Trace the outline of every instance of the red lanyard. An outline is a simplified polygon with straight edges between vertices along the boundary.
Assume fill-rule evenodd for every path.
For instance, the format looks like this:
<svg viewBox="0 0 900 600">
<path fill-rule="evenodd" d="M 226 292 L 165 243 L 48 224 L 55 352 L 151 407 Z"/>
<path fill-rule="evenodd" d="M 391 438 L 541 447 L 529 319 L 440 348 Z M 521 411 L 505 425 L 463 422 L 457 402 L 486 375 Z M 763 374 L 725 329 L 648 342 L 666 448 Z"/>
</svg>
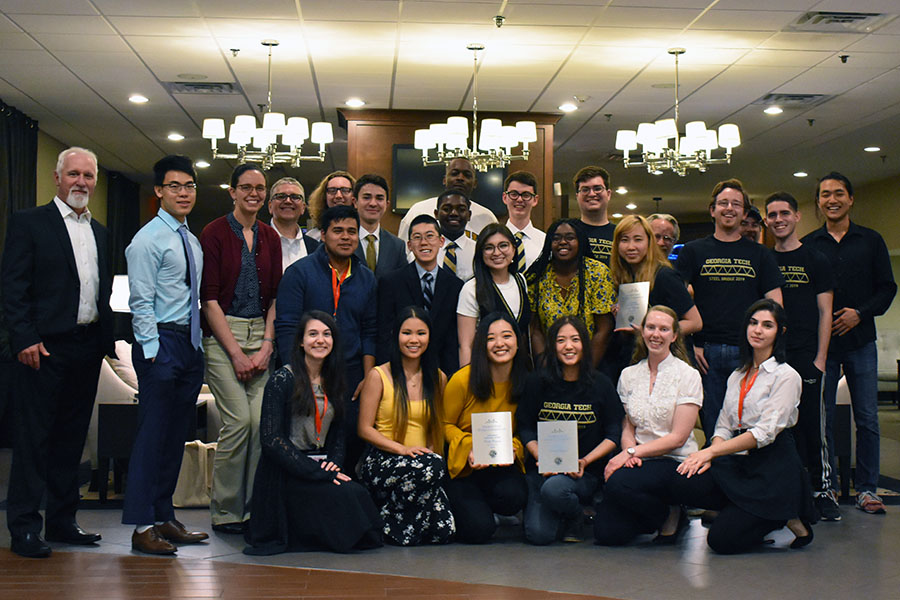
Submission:
<svg viewBox="0 0 900 600">
<path fill-rule="evenodd" d="M 328 401 L 327 394 L 324 393 L 324 387 L 323 390 L 324 406 L 321 414 L 320 414 L 317 400 L 315 397 L 314 387 L 313 390 L 313 395 L 315 410 L 315 418 L 316 440 L 318 443 L 320 440 L 320 435 L 322 427 L 322 420 L 327 412 L 328 408 Z"/>
<path fill-rule="evenodd" d="M 738 411 L 739 427 L 743 427 L 742 417 L 744 401 L 745 397 L 752 387 L 759 373 L 758 368 L 748 383 L 747 380 L 751 372 L 748 370 L 743 379 L 740 386 L 739 403 Z"/>
<path fill-rule="evenodd" d="M 350 271 L 350 265 L 339 279 L 338 278 L 337 270 L 332 266 L 329 265 L 332 271 L 332 285 L 334 304 L 334 311 L 333 315 L 336 319 L 336 315 L 341 291 L 341 286 L 348 275 Z"/>
</svg>

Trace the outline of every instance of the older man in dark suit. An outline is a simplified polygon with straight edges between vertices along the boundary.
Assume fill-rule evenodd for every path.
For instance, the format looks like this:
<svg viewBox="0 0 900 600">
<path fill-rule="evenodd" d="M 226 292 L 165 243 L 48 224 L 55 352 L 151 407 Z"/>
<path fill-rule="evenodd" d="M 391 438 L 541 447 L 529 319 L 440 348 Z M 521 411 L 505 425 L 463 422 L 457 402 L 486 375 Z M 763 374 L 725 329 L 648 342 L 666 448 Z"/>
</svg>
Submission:
<svg viewBox="0 0 900 600">
<path fill-rule="evenodd" d="M 380 223 L 389 205 L 389 190 L 387 182 L 382 176 L 375 174 L 365 174 L 358 179 L 353 190 L 353 203 L 359 214 L 360 223 L 359 234 L 359 245 L 355 252 L 359 259 L 374 272 L 378 281 L 386 274 L 406 265 L 408 261 L 404 242 L 383 228 Z"/>
<path fill-rule="evenodd" d="M 428 310 L 432 320 L 431 343 L 437 351 L 440 368 L 449 376 L 459 368 L 458 340 L 456 307 L 463 282 L 450 271 L 438 264 L 437 259 L 444 241 L 435 218 L 429 215 L 419 215 L 413 219 L 409 231 L 409 249 L 415 257 L 415 261 L 386 275 L 378 283 L 378 332 L 376 362 L 380 364 L 389 360 L 394 322 L 400 309 L 410 305 L 422 306 Z"/>
<path fill-rule="evenodd" d="M 74 519 L 79 499 L 77 473 L 96 393 L 102 355 L 115 355 L 110 304 L 111 282 L 107 230 L 91 218 L 87 205 L 97 181 L 97 160 L 93 152 L 75 146 L 60 153 L 54 175 L 58 193 L 51 203 L 14 214 L 9 223 L 2 265 L 3 306 L 8 324 L 11 349 L 19 361 L 14 402 L 15 436 L 8 495 L 7 524 L 12 536 L 11 549 L 22 557 L 47 557 L 52 551 L 41 536 L 42 525 L 46 525 L 46 540 L 74 544 L 93 544 L 101 535 L 83 531 Z M 45 492 L 47 499 L 44 524 L 38 511 Z"/>
</svg>

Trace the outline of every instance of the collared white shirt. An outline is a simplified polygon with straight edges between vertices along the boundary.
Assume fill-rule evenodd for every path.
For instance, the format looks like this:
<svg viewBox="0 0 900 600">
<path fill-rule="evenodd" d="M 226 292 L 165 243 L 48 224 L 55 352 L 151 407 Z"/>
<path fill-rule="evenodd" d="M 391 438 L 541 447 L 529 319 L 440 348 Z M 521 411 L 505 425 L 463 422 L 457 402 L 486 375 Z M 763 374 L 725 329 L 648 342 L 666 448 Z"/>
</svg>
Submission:
<svg viewBox="0 0 900 600">
<path fill-rule="evenodd" d="M 74 255 L 80 284 L 79 289 L 79 303 L 77 315 L 77 324 L 84 325 L 98 320 L 99 316 L 98 308 L 99 292 L 99 269 L 97 245 L 91 225 L 91 213 L 87 208 L 79 215 L 70 206 L 55 196 L 54 202 L 59 210 L 65 224 Z"/>
<path fill-rule="evenodd" d="M 673 429 L 675 411 L 678 406 L 684 404 L 694 404 L 702 407 L 703 395 L 702 381 L 699 372 L 685 362 L 671 354 L 659 364 L 655 384 L 650 393 L 650 371 L 647 358 L 624 369 L 620 376 L 617 390 L 629 420 L 634 426 L 636 440 L 638 444 L 645 444 L 670 434 Z M 666 456 L 681 461 L 699 448 L 692 434 L 682 446 L 669 452 Z"/>
<path fill-rule="evenodd" d="M 475 245 L 474 241 L 465 235 L 461 235 L 456 240 L 452 240 L 445 238 L 444 244 L 440 250 L 438 256 L 438 265 L 444 266 L 444 259 L 446 248 L 451 242 L 455 242 L 459 246 L 456 250 L 456 274 L 461 280 L 466 281 L 474 276 L 473 263 Z"/>
<path fill-rule="evenodd" d="M 372 232 L 367 231 L 363 225 L 361 224 L 358 230 L 359 238 L 359 246 L 361 249 L 364 256 L 368 247 L 368 242 L 365 238 L 370 234 L 375 236 L 374 244 L 376 263 L 379 255 L 380 247 L 380 241 L 381 237 L 380 235 L 381 229 L 380 225 Z"/>
<path fill-rule="evenodd" d="M 283 272 L 292 264 L 298 260 L 307 256 L 306 246 L 303 239 L 303 230 L 298 225 L 298 231 L 295 237 L 291 238 L 284 235 L 272 220 L 270 223 L 280 237 L 282 254 L 282 266 Z"/>
<path fill-rule="evenodd" d="M 437 206 L 437 197 L 432 197 L 416 203 L 409 208 L 406 214 L 401 221 L 398 230 L 398 237 L 402 240 L 407 241 L 410 225 L 415 217 L 424 214 L 434 216 Z M 470 204 L 470 210 L 471 214 L 470 219 L 466 226 L 467 236 L 474 237 L 488 224 L 497 222 L 495 215 L 487 208 L 473 201 Z"/>
<path fill-rule="evenodd" d="M 738 428 L 748 429 L 756 439 L 758 448 L 771 444 L 784 429 L 794 426 L 797 422 L 802 383 L 800 375 L 786 363 L 778 363 L 773 356 L 761 364 L 755 381 L 744 399 L 741 424 L 738 420 L 740 388 L 745 372 L 736 370 L 729 376 L 722 409 L 717 420 L 714 436 L 727 440 L 731 439 Z"/>
<path fill-rule="evenodd" d="M 432 291 L 434 291 L 437 281 L 438 272 L 441 265 L 441 262 L 436 262 L 435 266 L 432 270 L 428 271 L 413 259 L 412 261 L 415 265 L 421 289 L 422 289 L 424 295 L 424 286 L 423 277 L 425 273 L 430 273 L 432 276 Z"/>
<path fill-rule="evenodd" d="M 524 248 L 526 263 L 526 270 L 537 259 L 541 252 L 545 243 L 546 233 L 534 227 L 531 221 L 521 230 L 516 227 L 511 221 L 507 221 L 506 226 L 514 236 L 521 231 L 522 233 L 522 241 Z"/>
</svg>

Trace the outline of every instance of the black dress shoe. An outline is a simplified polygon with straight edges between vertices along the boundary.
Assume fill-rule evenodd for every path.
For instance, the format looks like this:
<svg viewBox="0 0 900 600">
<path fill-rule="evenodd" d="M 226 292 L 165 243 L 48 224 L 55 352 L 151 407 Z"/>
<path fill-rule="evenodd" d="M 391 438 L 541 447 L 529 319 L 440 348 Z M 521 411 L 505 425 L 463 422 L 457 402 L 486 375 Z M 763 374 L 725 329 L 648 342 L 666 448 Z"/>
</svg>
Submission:
<svg viewBox="0 0 900 600">
<path fill-rule="evenodd" d="M 234 522 L 230 523 L 218 524 L 213 524 L 212 527 L 214 531 L 227 534 L 243 534 L 245 531 L 245 524 L 240 522 Z"/>
<path fill-rule="evenodd" d="M 11 540 L 11 550 L 20 556 L 32 558 L 41 558 L 48 557 L 52 552 L 51 548 L 41 537 L 38 533 L 28 533 L 21 535 L 13 536 Z"/>
<path fill-rule="evenodd" d="M 75 521 L 59 526 L 48 526 L 46 529 L 46 539 L 49 541 L 58 542 L 76 545 L 86 545 L 93 544 L 101 540 L 101 535 L 97 533 L 92 533 L 84 531 Z"/>
</svg>

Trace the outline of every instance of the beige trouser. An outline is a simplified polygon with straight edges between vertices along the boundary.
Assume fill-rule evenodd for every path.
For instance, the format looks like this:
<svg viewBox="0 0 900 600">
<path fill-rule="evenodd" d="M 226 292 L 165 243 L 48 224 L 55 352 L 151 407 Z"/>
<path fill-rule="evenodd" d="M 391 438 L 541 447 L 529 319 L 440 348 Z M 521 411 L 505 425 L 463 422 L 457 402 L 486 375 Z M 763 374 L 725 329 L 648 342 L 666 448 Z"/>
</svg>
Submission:
<svg viewBox="0 0 900 600">
<path fill-rule="evenodd" d="M 213 395 L 222 420 L 215 456 L 210 507 L 212 524 L 239 523 L 249 519 L 250 501 L 256 469 L 261 451 L 259 428 L 263 392 L 269 376 L 268 370 L 246 382 L 242 382 L 237 379 L 229 356 L 215 338 L 211 336 L 203 339 L 206 362 L 206 380 Z M 246 355 L 250 356 L 260 349 L 264 335 L 265 323 L 263 317 L 249 318 L 226 316 L 231 332 Z"/>
</svg>

